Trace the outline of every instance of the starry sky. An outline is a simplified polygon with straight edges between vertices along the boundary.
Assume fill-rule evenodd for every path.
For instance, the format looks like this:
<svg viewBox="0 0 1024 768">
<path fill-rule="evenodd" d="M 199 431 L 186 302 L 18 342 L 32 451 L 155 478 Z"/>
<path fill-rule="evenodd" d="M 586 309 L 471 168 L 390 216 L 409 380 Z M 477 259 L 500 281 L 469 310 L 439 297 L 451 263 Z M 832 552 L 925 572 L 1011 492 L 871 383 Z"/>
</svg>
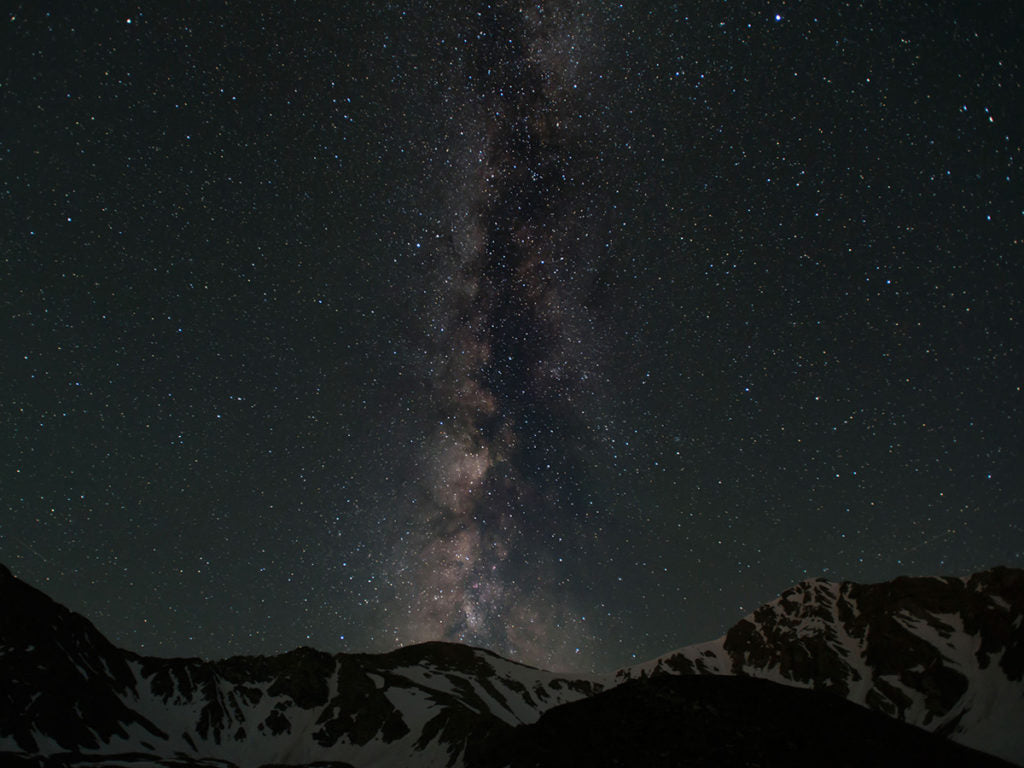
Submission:
<svg viewBox="0 0 1024 768">
<path fill-rule="evenodd" d="M 151 655 L 271 654 L 305 644 L 330 651 L 382 651 L 431 638 L 464 641 L 550 669 L 607 670 L 712 637 L 798 580 L 818 575 L 872 582 L 904 574 L 959 574 L 1024 560 L 1024 359 L 1024 64 L 1019 49 L 1024 13 L 1018 3 L 778 2 L 601 3 L 584 1 L 407 3 L 137 3 L 120 12 L 99 4 L 9 3 L 4 23 L 0 142 L 0 321 L 3 325 L 0 562 L 95 623 L 117 645 Z"/>
</svg>

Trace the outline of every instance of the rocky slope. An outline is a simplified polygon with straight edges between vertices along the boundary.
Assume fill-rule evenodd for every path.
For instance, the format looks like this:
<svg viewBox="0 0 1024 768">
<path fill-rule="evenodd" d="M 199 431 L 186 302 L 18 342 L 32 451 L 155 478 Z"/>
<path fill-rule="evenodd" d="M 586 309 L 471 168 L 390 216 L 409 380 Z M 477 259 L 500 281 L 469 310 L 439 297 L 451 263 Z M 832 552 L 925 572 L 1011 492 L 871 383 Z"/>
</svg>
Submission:
<svg viewBox="0 0 1024 768">
<path fill-rule="evenodd" d="M 799 584 L 742 621 L 717 641 L 691 646 L 601 680 L 569 678 L 511 662 L 489 652 L 453 644 L 429 643 L 379 655 L 328 654 L 304 647 L 276 657 L 236 657 L 220 661 L 147 658 L 114 647 L 91 624 L 0 568 L 0 764 L 53 768 L 116 766 L 379 766 L 620 765 L 1001 764 L 951 744 L 943 736 L 1024 766 L 1024 630 L 1024 570 L 995 569 L 963 579 L 901 579 L 873 586 L 815 580 Z"/>
<path fill-rule="evenodd" d="M 899 578 L 890 582 L 866 585 L 817 579 L 800 583 L 738 623 L 718 640 L 685 648 L 617 673 L 618 681 L 661 674 L 736 675 L 755 677 L 829 693 L 967 745 L 1024 765 L 1024 571 L 1000 567 L 964 578 Z"/>
</svg>

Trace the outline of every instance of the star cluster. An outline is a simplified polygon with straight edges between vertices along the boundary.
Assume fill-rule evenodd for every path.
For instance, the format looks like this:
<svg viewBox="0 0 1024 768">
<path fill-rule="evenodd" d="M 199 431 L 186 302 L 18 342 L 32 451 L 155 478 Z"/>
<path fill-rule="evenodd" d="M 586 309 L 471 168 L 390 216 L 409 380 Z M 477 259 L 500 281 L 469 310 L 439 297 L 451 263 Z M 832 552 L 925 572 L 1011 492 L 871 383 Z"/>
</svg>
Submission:
<svg viewBox="0 0 1024 768">
<path fill-rule="evenodd" d="M 328 650 L 375 651 L 433 638 L 471 642 L 540 666 L 605 669 L 715 636 L 761 602 L 808 575 L 871 581 L 906 573 L 958 573 L 1021 560 L 1022 317 L 1024 237 L 1022 15 L 1013 5 L 932 4 L 927 11 L 874 3 L 583 4 L 566 1 L 530 3 L 319 5 L 257 9 L 213 3 L 187 14 L 146 2 L 122 17 L 105 8 L 24 6 L 8 13 L 2 166 L 3 478 L 0 561 L 94 621 L 116 643 L 145 653 L 216 656 L 283 651 L 304 643 Z"/>
</svg>

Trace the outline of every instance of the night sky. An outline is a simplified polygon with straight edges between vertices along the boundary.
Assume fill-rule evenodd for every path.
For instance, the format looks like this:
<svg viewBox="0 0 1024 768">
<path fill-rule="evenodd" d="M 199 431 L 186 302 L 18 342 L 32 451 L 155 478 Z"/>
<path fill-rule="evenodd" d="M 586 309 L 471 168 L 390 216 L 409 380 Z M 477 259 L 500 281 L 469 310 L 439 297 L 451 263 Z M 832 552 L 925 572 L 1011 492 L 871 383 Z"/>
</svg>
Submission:
<svg viewBox="0 0 1024 768">
<path fill-rule="evenodd" d="M 463 641 L 544 667 L 603 671 L 716 636 L 758 605 L 807 576 L 877 581 L 903 574 L 959 574 L 1024 560 L 1024 62 L 1020 3 L 694 2 L 686 3 L 138 3 L 121 12 L 99 4 L 8 3 L 1 44 L 0 229 L 1 446 L 0 562 L 92 621 L 116 644 L 145 654 L 220 657 L 312 646 L 329 651 L 379 651 L 434 638 Z"/>
</svg>

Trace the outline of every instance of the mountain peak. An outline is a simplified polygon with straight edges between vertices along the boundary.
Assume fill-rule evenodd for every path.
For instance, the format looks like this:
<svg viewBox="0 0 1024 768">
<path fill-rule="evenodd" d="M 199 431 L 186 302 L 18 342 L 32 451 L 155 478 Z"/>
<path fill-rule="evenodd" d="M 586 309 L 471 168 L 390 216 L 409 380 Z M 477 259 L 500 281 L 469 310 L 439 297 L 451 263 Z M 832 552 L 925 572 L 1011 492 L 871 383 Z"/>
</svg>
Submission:
<svg viewBox="0 0 1024 768">
<path fill-rule="evenodd" d="M 997 731 L 1000 744 L 990 751 L 1011 759 L 1024 760 L 1024 736 L 1017 727 L 1024 719 L 1024 570 L 1000 567 L 963 577 L 901 577 L 874 585 L 813 579 L 796 584 L 737 623 L 722 638 L 682 649 L 615 674 L 618 681 L 661 674 L 735 675 L 759 678 L 830 693 L 976 748 L 991 748 Z"/>
</svg>

